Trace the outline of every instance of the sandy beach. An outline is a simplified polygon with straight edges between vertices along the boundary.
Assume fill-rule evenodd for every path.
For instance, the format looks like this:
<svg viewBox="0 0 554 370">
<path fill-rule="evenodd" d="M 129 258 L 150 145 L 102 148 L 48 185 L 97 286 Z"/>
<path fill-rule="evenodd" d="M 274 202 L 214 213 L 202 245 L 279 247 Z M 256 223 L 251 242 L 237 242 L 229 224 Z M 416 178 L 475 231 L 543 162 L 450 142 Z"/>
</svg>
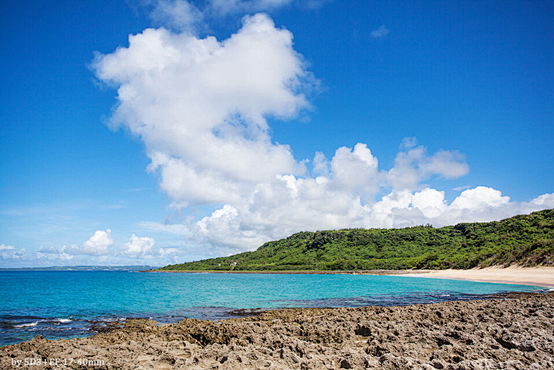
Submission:
<svg viewBox="0 0 554 370">
<path fill-rule="evenodd" d="M 183 271 L 179 270 L 173 271 L 170 270 L 166 271 L 153 270 L 143 272 L 164 273 L 211 273 L 234 274 L 352 274 L 375 275 L 398 275 L 418 277 L 453 279 L 468 280 L 486 282 L 502 283 L 540 286 L 547 287 L 554 287 L 554 267 L 517 267 L 513 266 L 508 268 L 494 267 L 480 269 L 460 270 L 387 270 L 349 271 Z"/>
<path fill-rule="evenodd" d="M 486 282 L 533 285 L 547 287 L 554 287 L 554 267 L 535 267 L 531 268 L 513 267 L 502 268 L 500 267 L 489 267 L 491 268 L 463 270 L 427 270 L 414 273 L 407 271 L 406 276 L 433 278 L 453 279 L 468 280 Z"/>
</svg>

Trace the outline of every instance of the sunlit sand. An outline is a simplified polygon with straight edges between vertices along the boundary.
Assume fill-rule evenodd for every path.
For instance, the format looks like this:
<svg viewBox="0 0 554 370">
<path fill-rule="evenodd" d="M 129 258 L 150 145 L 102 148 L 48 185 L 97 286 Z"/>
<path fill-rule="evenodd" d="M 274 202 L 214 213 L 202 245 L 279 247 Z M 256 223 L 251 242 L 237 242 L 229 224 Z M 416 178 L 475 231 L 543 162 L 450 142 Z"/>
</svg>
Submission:
<svg viewBox="0 0 554 370">
<path fill-rule="evenodd" d="M 530 268 L 516 267 L 509 267 L 505 268 L 497 267 L 491 267 L 490 268 L 463 270 L 433 270 L 415 274 L 406 274 L 410 276 L 437 278 L 456 279 L 478 281 L 500 283 L 521 284 L 554 287 L 554 267 L 534 267 Z"/>
</svg>

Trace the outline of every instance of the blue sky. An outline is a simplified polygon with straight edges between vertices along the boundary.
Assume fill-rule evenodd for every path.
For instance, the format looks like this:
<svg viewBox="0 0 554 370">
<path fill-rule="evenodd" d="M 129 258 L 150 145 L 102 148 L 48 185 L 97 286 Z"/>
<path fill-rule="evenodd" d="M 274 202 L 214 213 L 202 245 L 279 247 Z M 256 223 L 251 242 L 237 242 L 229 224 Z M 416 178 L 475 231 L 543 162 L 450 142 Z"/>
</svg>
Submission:
<svg viewBox="0 0 554 370">
<path fill-rule="evenodd" d="M 0 4 L 2 44 L 0 106 L 0 267 L 90 264 L 167 264 L 255 249 L 261 243 L 299 231 L 351 227 L 399 227 L 427 223 L 439 226 L 460 222 L 493 220 L 554 206 L 554 139 L 554 1 L 381 1 L 249 0 L 185 2 L 181 0 L 107 1 L 5 1 Z"/>
</svg>

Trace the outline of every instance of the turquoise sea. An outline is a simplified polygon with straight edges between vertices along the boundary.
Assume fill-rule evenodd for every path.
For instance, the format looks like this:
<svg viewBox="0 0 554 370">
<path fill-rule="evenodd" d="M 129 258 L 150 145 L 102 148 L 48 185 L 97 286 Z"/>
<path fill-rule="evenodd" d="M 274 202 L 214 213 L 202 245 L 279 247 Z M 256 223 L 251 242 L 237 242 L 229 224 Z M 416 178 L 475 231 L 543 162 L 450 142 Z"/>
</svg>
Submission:
<svg viewBox="0 0 554 370">
<path fill-rule="evenodd" d="M 196 273 L 145 273 L 125 271 L 0 271 L 0 346 L 28 340 L 39 334 L 51 339 L 81 337 L 94 334 L 110 321 L 121 321 L 130 317 L 150 318 L 163 323 L 177 322 L 184 317 L 216 320 L 232 317 L 235 309 L 301 307 L 352 307 L 370 305 L 401 305 L 465 299 L 475 299 L 491 294 L 509 291 L 535 291 L 544 289 L 539 287 L 397 276 L 293 274 L 218 274 Z"/>
</svg>

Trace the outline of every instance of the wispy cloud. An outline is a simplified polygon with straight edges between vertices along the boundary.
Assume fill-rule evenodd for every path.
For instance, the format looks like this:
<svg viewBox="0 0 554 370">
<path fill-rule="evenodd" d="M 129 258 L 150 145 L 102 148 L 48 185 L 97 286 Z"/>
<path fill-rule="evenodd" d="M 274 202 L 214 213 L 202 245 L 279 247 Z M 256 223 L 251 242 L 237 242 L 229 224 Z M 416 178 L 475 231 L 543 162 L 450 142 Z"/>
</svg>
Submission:
<svg viewBox="0 0 554 370">
<path fill-rule="evenodd" d="M 383 25 L 378 28 L 379 29 L 374 30 L 370 33 L 370 37 L 374 39 L 382 38 L 386 36 L 390 33 L 389 29 L 384 25 Z"/>
<path fill-rule="evenodd" d="M 235 14 L 246 13 L 244 14 L 259 12 L 265 12 L 277 9 L 291 4 L 294 0 L 210 0 L 206 11 L 216 12 L 215 13 L 221 16 L 225 16 L 229 14 Z"/>
<path fill-rule="evenodd" d="M 192 34 L 200 34 L 208 30 L 211 24 L 215 23 L 233 16 L 238 17 L 255 14 L 260 12 L 269 13 L 294 4 L 301 8 L 310 9 L 317 9 L 332 0 L 208 0 L 200 2 L 181 0 L 129 0 L 132 5 L 145 8 L 154 25 L 181 32 L 186 32 Z"/>
<path fill-rule="evenodd" d="M 180 0 L 154 0 L 149 2 L 152 7 L 150 12 L 150 16 L 154 23 L 159 26 L 163 26 L 171 29 L 193 33 L 200 29 L 205 27 L 204 18 L 203 14 L 195 5 L 188 1 Z"/>
<path fill-rule="evenodd" d="M 147 221 L 139 223 L 139 227 L 145 230 L 150 231 L 166 233 L 177 235 L 186 235 L 191 233 L 188 227 L 182 224 L 165 224 L 157 222 Z"/>
<path fill-rule="evenodd" d="M 456 187 L 451 190 L 453 190 L 459 192 L 472 188 L 470 186 L 466 185 L 464 186 Z"/>
</svg>

